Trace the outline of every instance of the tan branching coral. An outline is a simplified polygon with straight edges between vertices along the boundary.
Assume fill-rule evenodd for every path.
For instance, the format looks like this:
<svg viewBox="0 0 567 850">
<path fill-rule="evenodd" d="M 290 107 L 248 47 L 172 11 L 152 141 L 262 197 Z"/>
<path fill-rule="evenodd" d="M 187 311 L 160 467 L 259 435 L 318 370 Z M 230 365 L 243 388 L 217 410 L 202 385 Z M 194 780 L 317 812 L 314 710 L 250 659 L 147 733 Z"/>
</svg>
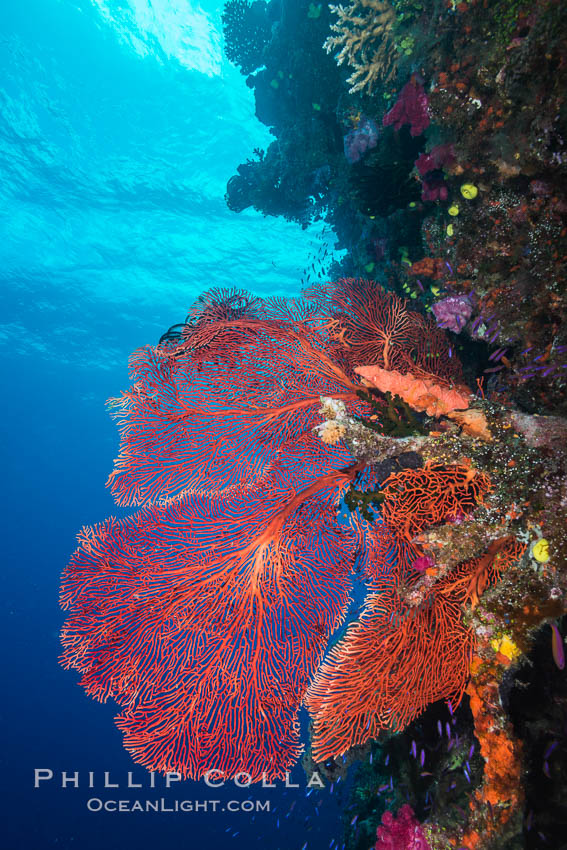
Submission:
<svg viewBox="0 0 567 850">
<path fill-rule="evenodd" d="M 350 93 L 367 88 L 370 94 L 377 80 L 389 81 L 395 76 L 397 54 L 393 32 L 393 27 L 396 21 L 396 14 L 391 5 L 383 0 L 355 0 L 348 7 L 330 5 L 331 11 L 337 15 L 337 21 L 330 28 L 336 34 L 328 37 L 323 46 L 328 54 L 339 49 L 336 59 L 339 66 L 345 62 L 354 69 L 347 81 L 351 86 Z"/>
</svg>

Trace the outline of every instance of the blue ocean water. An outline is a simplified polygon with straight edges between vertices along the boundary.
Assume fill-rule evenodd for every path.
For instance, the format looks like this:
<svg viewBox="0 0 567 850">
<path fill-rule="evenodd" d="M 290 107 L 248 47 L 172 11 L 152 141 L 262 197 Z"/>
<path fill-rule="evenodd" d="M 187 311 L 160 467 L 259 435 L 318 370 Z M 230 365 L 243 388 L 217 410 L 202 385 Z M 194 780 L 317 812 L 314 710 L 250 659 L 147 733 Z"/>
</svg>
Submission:
<svg viewBox="0 0 567 850">
<path fill-rule="evenodd" d="M 8 815 L 2 827 L 3 848 L 113 848 L 162 846 L 195 847 L 208 840 L 223 848 L 270 842 L 272 848 L 327 847 L 340 830 L 336 797 L 307 796 L 301 767 L 297 767 L 298 790 L 235 790 L 233 785 L 213 794 L 193 783 L 152 795 L 167 799 L 271 799 L 271 814 L 213 813 L 110 814 L 88 812 L 87 799 L 149 797 L 144 772 L 134 767 L 113 724 L 114 706 L 93 703 L 57 663 L 61 617 L 57 602 L 59 575 L 73 548 L 78 528 L 119 512 L 104 486 L 119 439 L 104 409 L 105 400 L 127 386 L 127 355 L 139 345 L 155 342 L 167 327 L 182 320 L 195 297 L 210 287 L 236 285 L 260 294 L 297 295 L 302 270 L 326 234 L 247 211 L 236 216 L 223 200 L 227 181 L 254 147 L 267 145 L 268 131 L 255 119 L 252 95 L 240 73 L 222 57 L 221 3 L 178 0 L 4 0 L 0 7 L 0 269 L 4 452 L 2 642 L 4 657 L 2 724 L 7 733 L 1 755 Z M 34 768 L 53 770 L 53 780 L 33 788 Z M 80 788 L 62 788 L 61 771 L 79 774 Z M 128 770 L 145 787 L 139 793 L 125 788 Z M 102 788 L 104 770 L 121 786 L 117 791 Z M 94 772 L 94 791 L 87 787 L 89 770 Z"/>
</svg>

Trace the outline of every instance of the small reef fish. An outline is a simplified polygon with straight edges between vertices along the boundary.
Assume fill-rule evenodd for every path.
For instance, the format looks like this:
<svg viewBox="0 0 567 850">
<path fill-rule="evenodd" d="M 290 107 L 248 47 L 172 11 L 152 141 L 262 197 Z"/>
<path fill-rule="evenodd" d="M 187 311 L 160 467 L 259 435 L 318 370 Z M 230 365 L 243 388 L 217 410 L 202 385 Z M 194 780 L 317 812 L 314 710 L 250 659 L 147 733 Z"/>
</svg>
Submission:
<svg viewBox="0 0 567 850">
<path fill-rule="evenodd" d="M 552 650 L 553 658 L 558 669 L 563 670 L 565 666 L 565 654 L 563 638 L 556 624 L 551 623 L 552 635 Z"/>
</svg>

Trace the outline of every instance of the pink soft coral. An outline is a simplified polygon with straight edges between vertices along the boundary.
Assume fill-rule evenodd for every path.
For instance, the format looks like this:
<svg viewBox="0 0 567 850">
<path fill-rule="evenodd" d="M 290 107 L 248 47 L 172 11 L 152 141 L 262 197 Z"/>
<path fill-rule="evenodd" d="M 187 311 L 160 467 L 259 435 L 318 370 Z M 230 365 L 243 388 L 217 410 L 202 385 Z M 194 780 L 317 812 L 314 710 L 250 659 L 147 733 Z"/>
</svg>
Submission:
<svg viewBox="0 0 567 850">
<path fill-rule="evenodd" d="M 393 125 L 397 131 L 405 124 L 410 124 L 410 136 L 415 137 L 420 136 L 429 125 L 430 121 L 428 110 L 428 99 L 422 83 L 416 75 L 412 75 L 411 79 L 402 89 L 395 104 L 383 117 L 383 126 Z"/>
<path fill-rule="evenodd" d="M 422 826 L 416 819 L 410 805 L 401 806 L 396 819 L 388 810 L 382 815 L 382 823 L 377 830 L 377 841 L 374 850 L 431 850 Z"/>
</svg>

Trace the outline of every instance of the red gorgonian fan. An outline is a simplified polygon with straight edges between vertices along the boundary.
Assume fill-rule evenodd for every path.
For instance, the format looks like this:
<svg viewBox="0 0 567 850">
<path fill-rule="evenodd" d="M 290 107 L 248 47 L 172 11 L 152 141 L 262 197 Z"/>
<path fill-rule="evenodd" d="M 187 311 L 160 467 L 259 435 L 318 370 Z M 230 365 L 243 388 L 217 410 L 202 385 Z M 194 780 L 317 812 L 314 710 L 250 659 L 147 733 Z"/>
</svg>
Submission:
<svg viewBox="0 0 567 850">
<path fill-rule="evenodd" d="M 444 333 L 430 320 L 408 309 L 407 302 L 392 292 L 386 292 L 376 281 L 363 281 L 355 279 L 343 279 L 328 292 L 331 317 L 328 324 L 331 337 L 346 345 L 355 366 L 374 365 L 404 373 L 410 372 L 417 376 L 429 375 L 440 379 L 457 382 L 463 381 L 460 362 L 453 355 Z"/>
<path fill-rule="evenodd" d="M 391 323 L 405 322 L 437 337 L 424 319 L 412 317 L 405 302 L 371 282 L 342 282 L 296 302 L 256 299 L 237 290 L 215 291 L 200 298 L 184 324 L 168 331 L 158 346 L 142 348 L 131 357 L 132 387 L 110 405 L 122 435 L 120 453 L 108 482 L 118 504 L 142 506 L 131 517 L 84 529 L 62 580 L 62 604 L 69 614 L 63 630 L 63 666 L 78 669 L 85 692 L 102 701 L 112 697 L 123 709 L 117 720 L 132 758 L 151 769 L 198 777 L 213 769 L 229 776 L 245 770 L 253 779 L 281 777 L 301 752 L 296 714 L 321 661 L 329 635 L 343 621 L 349 601 L 350 575 L 358 557 L 373 589 L 392 587 L 393 558 L 381 559 L 387 540 L 361 523 L 341 524 L 337 518 L 340 499 L 362 468 L 343 445 L 325 446 L 312 433 L 318 422 L 321 395 L 343 400 L 349 413 L 370 413 L 358 396 L 360 384 L 354 370 L 369 354 L 356 343 L 354 332 L 336 333 L 356 285 L 365 293 L 370 331 L 377 333 L 382 359 L 420 370 L 425 342 L 405 341 L 391 332 Z M 356 319 L 356 334 L 368 337 L 361 300 Z M 444 350 L 443 371 L 450 359 Z"/>
<path fill-rule="evenodd" d="M 218 294 L 213 292 L 214 311 L 201 303 L 198 317 L 182 333 L 179 340 L 168 340 L 158 348 L 148 347 L 136 351 L 131 359 L 132 388 L 111 403 L 113 416 L 118 419 L 121 436 L 121 450 L 108 483 L 119 505 L 137 505 L 170 498 L 189 488 L 210 491 L 256 480 L 281 445 L 311 431 L 317 423 L 321 395 L 334 397 L 361 408 L 356 394 L 360 387 L 348 364 L 341 363 L 325 332 L 313 327 L 308 304 L 296 303 L 296 319 L 289 305 L 284 306 L 276 301 L 264 303 L 261 311 L 254 301 L 250 311 L 239 311 L 236 318 L 219 318 Z"/>
<path fill-rule="evenodd" d="M 62 605 L 71 611 L 63 631 L 63 666 L 79 669 L 86 692 L 102 701 L 112 696 L 123 708 L 117 723 L 135 760 L 154 770 L 177 771 L 196 778 L 213 769 L 229 777 L 244 769 L 254 779 L 279 777 L 297 759 L 300 749 L 296 715 L 308 684 L 322 656 L 328 636 L 342 620 L 349 598 L 350 576 L 358 541 L 337 524 L 335 505 L 357 471 L 341 471 L 349 459 L 344 449 L 328 449 L 312 438 L 304 438 L 281 452 L 260 482 L 249 488 L 238 485 L 221 494 L 187 493 L 165 505 L 147 507 L 126 520 L 112 520 L 82 533 L 79 546 L 62 578 Z M 289 469 L 305 463 L 301 490 L 291 485 Z"/>
<path fill-rule="evenodd" d="M 377 737 L 384 730 L 401 731 L 431 703 L 440 699 L 449 700 L 455 707 L 460 702 L 469 678 L 470 664 L 475 646 L 475 632 L 463 622 L 463 605 L 475 605 L 484 589 L 497 581 L 500 573 L 520 557 L 526 547 L 511 536 L 493 542 L 483 556 L 461 564 L 429 588 L 422 580 L 414 579 L 414 596 L 420 600 L 411 605 L 412 590 L 401 593 L 399 573 L 392 574 L 395 584 L 369 596 L 360 620 L 349 627 L 343 640 L 333 648 L 319 670 L 305 700 L 314 724 L 312 752 L 316 762 L 343 754 L 352 747 Z M 417 586 L 420 582 L 424 585 L 419 593 Z"/>
<path fill-rule="evenodd" d="M 382 514 L 386 524 L 396 530 L 396 534 L 409 543 L 415 535 L 426 527 L 450 519 L 455 519 L 474 509 L 490 489 L 490 481 L 486 475 L 463 465 L 447 465 L 438 463 L 429 465 L 422 469 L 407 469 L 391 475 L 384 483 L 382 491 L 384 498 Z"/>
</svg>

